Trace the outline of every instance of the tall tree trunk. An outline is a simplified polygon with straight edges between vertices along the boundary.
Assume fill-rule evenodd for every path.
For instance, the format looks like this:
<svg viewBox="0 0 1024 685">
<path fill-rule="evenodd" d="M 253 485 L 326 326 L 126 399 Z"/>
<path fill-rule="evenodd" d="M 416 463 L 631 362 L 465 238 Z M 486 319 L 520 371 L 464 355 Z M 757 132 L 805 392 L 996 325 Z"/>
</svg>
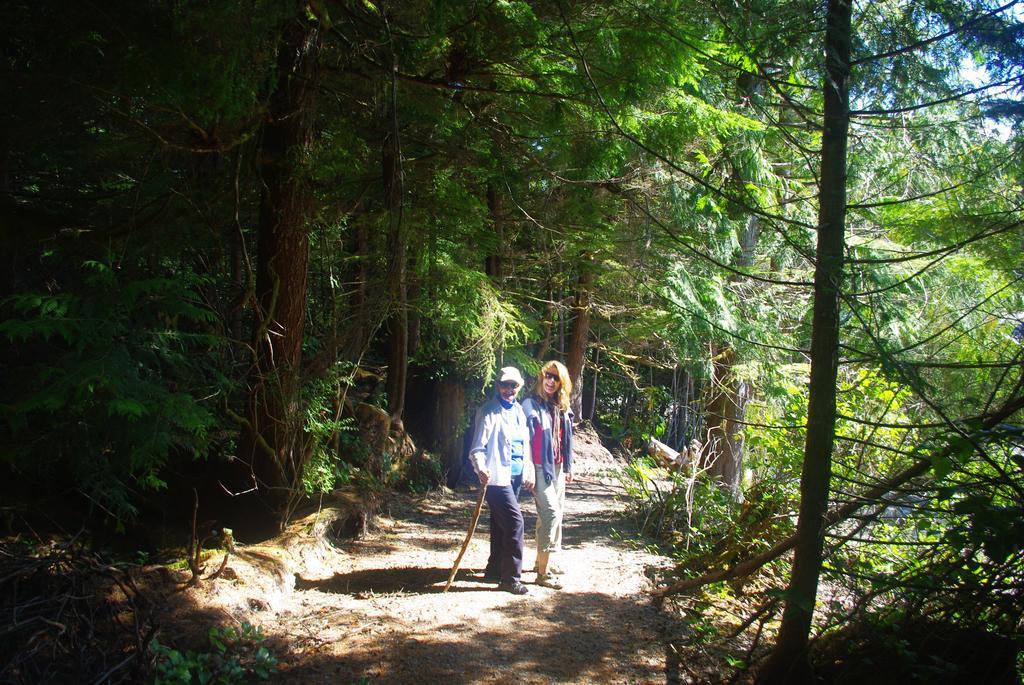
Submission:
<svg viewBox="0 0 1024 685">
<path fill-rule="evenodd" d="M 590 259 L 581 264 L 582 271 L 579 276 L 573 310 L 574 315 L 569 344 L 566 354 L 566 365 L 572 384 L 571 407 L 577 419 L 582 418 L 582 387 L 583 371 L 590 326 L 590 311 L 591 293 L 594 281 L 594 270 Z"/>
<path fill-rule="evenodd" d="M 736 359 L 735 349 L 728 345 L 715 345 L 712 349 L 712 375 L 708 388 L 709 398 L 706 404 L 706 429 L 702 451 L 702 467 L 707 469 L 710 476 L 718 480 L 734 497 L 739 498 L 743 455 L 743 440 L 740 433 L 748 395 L 745 383 L 736 377 L 734 370 Z"/>
<path fill-rule="evenodd" d="M 702 461 L 710 470 L 710 475 L 719 479 L 737 501 L 743 499 L 741 487 L 745 444 L 743 434 L 746 408 L 752 393 L 751 385 L 736 373 L 737 359 L 736 351 L 728 343 L 712 347 L 712 375 L 708 390 L 710 398 L 706 407 L 706 429 L 702 451 Z M 750 217 L 741 236 L 742 253 L 737 261 L 737 266 L 752 266 L 758 226 L 757 217 Z"/>
<path fill-rule="evenodd" d="M 397 87 L 393 74 L 385 100 L 387 104 L 385 110 L 386 133 L 382 145 L 382 162 L 383 182 L 388 220 L 388 240 L 389 260 L 388 283 L 392 311 L 388 322 L 389 334 L 389 358 L 386 387 L 391 419 L 400 423 L 404 412 L 406 388 L 408 377 L 409 334 L 406 273 L 407 269 L 406 242 L 403 227 L 403 177 L 397 107 Z"/>
<path fill-rule="evenodd" d="M 702 459 L 710 468 L 710 474 L 717 479 L 728 489 L 735 500 L 742 500 L 742 483 L 744 452 L 743 426 L 747 404 L 752 390 L 750 384 L 736 373 L 737 353 L 726 343 L 712 350 L 712 375 L 709 391 L 712 401 L 707 408 L 707 429 L 702 450 Z M 740 250 L 735 260 L 737 267 L 752 267 L 755 260 L 757 243 L 760 231 L 760 218 L 756 215 L 750 215 L 739 234 L 738 239 Z M 752 100 L 760 100 L 764 80 L 755 78 L 750 81 L 746 96 Z M 730 279 L 735 283 L 738 277 Z"/>
<path fill-rule="evenodd" d="M 446 377 L 437 382 L 434 398 L 433 424 L 431 428 L 432 438 L 432 448 L 440 454 L 449 486 L 455 486 L 462 476 L 463 454 L 463 431 L 458 429 L 464 425 L 466 418 L 466 396 L 464 386 L 452 377 Z"/>
<path fill-rule="evenodd" d="M 758 676 L 759 683 L 803 683 L 811 681 L 807 649 L 822 560 L 823 528 L 829 494 L 836 411 L 836 382 L 838 369 L 839 319 L 839 298 L 843 269 L 846 199 L 846 163 L 849 117 L 849 83 L 851 40 L 851 0 L 829 0 L 825 41 L 826 71 L 824 86 L 824 119 L 814 295 L 808 416 L 796 546 L 785 608 L 776 645 Z"/>
<path fill-rule="evenodd" d="M 679 400 L 679 375 L 680 371 L 678 363 L 673 368 L 671 393 L 672 399 L 670 406 L 671 410 L 668 419 L 668 424 L 665 434 L 665 443 L 673 447 L 679 443 L 679 435 L 681 416 Z"/>
<path fill-rule="evenodd" d="M 408 324 L 408 357 L 415 358 L 421 341 L 421 328 L 422 320 L 416 306 L 422 296 L 423 282 L 417 275 L 416 265 L 414 261 L 410 260 L 407 266 L 407 281 L 406 303 L 408 314 L 407 318 Z M 414 274 L 412 278 L 408 276 L 410 272 Z"/>
<path fill-rule="evenodd" d="M 6 218 L 2 214 L 11 201 L 10 151 L 8 134 L 4 127 L 0 124 L 0 221 L 6 222 Z M 15 274 L 19 271 L 17 250 L 11 250 L 7 240 L 2 240 L 1 244 L 5 245 L 4 251 L 6 255 L 0 263 L 0 298 L 14 292 Z M 4 233 L 10 231 L 9 227 L 5 226 Z M 0 235 L 0 239 L 8 236 Z"/>
<path fill-rule="evenodd" d="M 743 229 L 740 233 L 739 241 L 740 247 L 740 254 L 737 260 L 737 265 L 743 267 L 750 267 L 754 265 L 756 254 L 756 248 L 760 233 L 760 217 L 756 215 L 751 215 L 748 219 Z"/>
<path fill-rule="evenodd" d="M 502 199 L 492 182 L 488 182 L 487 191 L 487 201 L 496 240 L 496 246 L 493 254 L 487 256 L 485 262 L 485 272 L 497 285 L 502 283 L 504 276 L 504 263 L 503 256 L 505 249 L 503 211 Z"/>
<path fill-rule="evenodd" d="M 542 336 L 536 352 L 535 357 L 538 361 L 546 361 L 549 352 L 552 346 L 553 331 L 555 318 L 559 315 L 554 302 L 554 293 L 549 286 L 548 293 L 548 298 L 545 309 L 545 317 L 542 326 Z"/>
<path fill-rule="evenodd" d="M 620 408 L 620 416 L 622 420 L 622 430 L 623 432 L 622 445 L 627 451 L 633 448 L 632 441 L 630 435 L 630 429 L 632 425 L 634 416 L 634 411 L 638 398 L 638 391 L 631 385 L 627 387 L 626 396 Z"/>
<path fill-rule="evenodd" d="M 371 304 L 368 293 L 371 274 L 370 263 L 372 249 L 369 222 L 365 216 L 357 216 L 349 240 L 348 251 L 352 254 L 353 258 L 346 271 L 345 282 L 352 284 L 346 308 L 348 322 L 345 328 L 341 350 L 342 358 L 352 361 L 358 360 L 364 352 L 370 335 L 376 328 L 379 318 L 371 313 Z"/>
<path fill-rule="evenodd" d="M 684 389 L 684 409 L 685 413 L 684 432 L 684 437 L 687 443 L 691 441 L 699 434 L 702 427 L 703 415 L 698 409 L 697 402 L 697 386 L 693 374 L 687 371 L 686 376 L 686 383 Z"/>
<path fill-rule="evenodd" d="M 592 371 L 590 388 L 587 394 L 584 395 L 582 419 L 593 422 L 596 409 L 600 358 L 599 353 L 600 348 L 595 346 L 593 349 L 591 365 Z"/>
<path fill-rule="evenodd" d="M 695 385 L 693 376 L 686 367 L 678 366 L 674 372 L 674 387 L 673 392 L 674 410 L 672 416 L 674 427 L 670 434 L 670 446 L 681 451 L 687 447 L 697 437 L 697 431 L 703 415 L 702 410 L 705 408 L 695 406 Z"/>
<path fill-rule="evenodd" d="M 264 501 L 269 505 L 282 525 L 287 519 L 305 464 L 300 402 L 300 362 L 307 297 L 307 275 L 309 255 L 307 224 L 313 205 L 313 192 L 302 180 L 301 165 L 311 141 L 321 35 L 319 28 L 301 12 L 284 27 L 278 58 L 278 82 L 269 104 L 269 117 L 263 131 L 260 167 L 263 192 L 260 205 L 256 283 L 257 318 L 245 445 Z"/>
<path fill-rule="evenodd" d="M 9 201 L 11 189 L 10 164 L 10 152 L 9 137 L 5 130 L 0 129 L 0 204 Z"/>
</svg>

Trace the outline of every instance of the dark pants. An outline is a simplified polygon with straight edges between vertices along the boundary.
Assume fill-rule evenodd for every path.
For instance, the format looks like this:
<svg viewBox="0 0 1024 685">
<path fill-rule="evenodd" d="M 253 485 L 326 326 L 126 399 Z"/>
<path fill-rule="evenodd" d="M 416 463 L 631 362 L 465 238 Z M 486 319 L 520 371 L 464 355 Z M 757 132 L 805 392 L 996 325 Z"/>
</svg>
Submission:
<svg viewBox="0 0 1024 685">
<path fill-rule="evenodd" d="M 485 496 L 490 512 L 490 554 L 485 572 L 486 576 L 499 576 L 502 582 L 518 581 L 521 576 L 524 541 L 524 522 L 518 502 L 511 486 L 487 486 Z"/>
<path fill-rule="evenodd" d="M 523 462 L 522 458 L 513 457 L 513 474 L 511 478 L 511 484 L 513 492 L 517 500 L 518 500 L 523 481 Z M 518 461 L 518 466 L 519 474 L 515 476 L 515 472 Z"/>
</svg>

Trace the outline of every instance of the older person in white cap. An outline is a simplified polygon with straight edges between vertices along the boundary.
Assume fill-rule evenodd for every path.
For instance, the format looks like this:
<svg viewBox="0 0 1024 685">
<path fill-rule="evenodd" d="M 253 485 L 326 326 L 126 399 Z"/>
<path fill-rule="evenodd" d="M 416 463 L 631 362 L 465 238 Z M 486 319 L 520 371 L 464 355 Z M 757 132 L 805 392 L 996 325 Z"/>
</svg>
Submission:
<svg viewBox="0 0 1024 685">
<path fill-rule="evenodd" d="M 490 511 L 490 554 L 484 576 L 485 580 L 500 583 L 499 588 L 517 595 L 527 594 L 528 590 L 521 581 L 524 540 L 524 521 L 512 483 L 513 460 L 518 459 L 521 466 L 529 438 L 525 414 L 515 397 L 524 384 L 522 376 L 516 367 L 504 367 L 499 371 L 496 383 L 497 394 L 480 408 L 470 451 L 470 459 L 482 486 L 486 488 L 485 497 Z M 522 470 L 525 486 L 530 490 L 533 486 L 532 469 Z"/>
</svg>

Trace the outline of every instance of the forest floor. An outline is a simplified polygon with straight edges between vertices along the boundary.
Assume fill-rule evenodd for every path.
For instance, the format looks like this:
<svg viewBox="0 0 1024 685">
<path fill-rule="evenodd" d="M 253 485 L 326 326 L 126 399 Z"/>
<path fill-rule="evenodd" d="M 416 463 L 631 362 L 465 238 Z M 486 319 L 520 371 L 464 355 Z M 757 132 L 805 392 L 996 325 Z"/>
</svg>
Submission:
<svg viewBox="0 0 1024 685">
<path fill-rule="evenodd" d="M 482 581 L 488 550 L 488 513 L 485 505 L 479 526 L 448 593 L 442 591 L 466 532 L 475 502 L 475 492 L 443 490 L 420 496 L 395 496 L 385 503 L 372 531 L 354 540 L 331 542 L 321 533 L 324 511 L 296 523 L 282 538 L 237 549 L 222 576 L 181 592 L 162 622 L 164 636 L 203 635 L 210 625 L 230 625 L 246 621 L 260 626 L 280 664 L 274 683 L 641 683 L 694 682 L 682 677 L 668 637 L 679 625 L 656 607 L 650 598 L 651 576 L 669 565 L 668 560 L 637 545 L 610 459 L 595 449 L 578 457 L 575 481 L 568 487 L 563 548 L 564 588 L 558 591 L 535 585 L 533 531 L 536 519 L 532 496 L 521 496 L 527 532 L 523 579 L 531 592 L 517 597 Z"/>
</svg>

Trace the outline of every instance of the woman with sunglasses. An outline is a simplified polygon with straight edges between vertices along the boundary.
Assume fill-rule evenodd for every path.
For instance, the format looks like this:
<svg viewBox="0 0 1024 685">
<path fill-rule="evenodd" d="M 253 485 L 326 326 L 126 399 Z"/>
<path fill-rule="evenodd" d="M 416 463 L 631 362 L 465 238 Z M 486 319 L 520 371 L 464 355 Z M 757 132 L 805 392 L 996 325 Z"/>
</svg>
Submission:
<svg viewBox="0 0 1024 685">
<path fill-rule="evenodd" d="M 554 589 L 561 589 L 561 584 L 553 573 L 552 556 L 561 551 L 562 531 L 566 484 L 572 482 L 572 414 L 570 407 L 572 384 L 565 366 L 558 361 L 549 361 L 541 367 L 532 396 L 523 403 L 530 434 L 530 443 L 536 477 L 534 491 L 538 519 L 536 532 L 537 558 L 536 564 L 537 584 Z"/>
</svg>

